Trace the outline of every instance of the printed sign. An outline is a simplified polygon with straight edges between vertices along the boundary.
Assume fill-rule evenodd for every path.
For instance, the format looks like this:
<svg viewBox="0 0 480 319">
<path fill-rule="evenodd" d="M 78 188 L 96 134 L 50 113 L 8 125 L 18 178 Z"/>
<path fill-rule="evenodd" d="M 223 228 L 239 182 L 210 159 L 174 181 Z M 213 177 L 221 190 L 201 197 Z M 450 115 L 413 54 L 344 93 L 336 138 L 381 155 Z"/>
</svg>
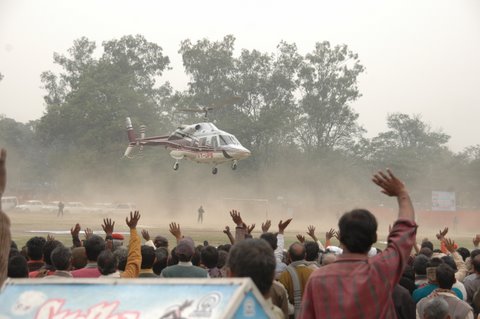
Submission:
<svg viewBox="0 0 480 319">
<path fill-rule="evenodd" d="M 0 294 L 0 319 L 22 319 L 26 318 L 47 319 L 133 319 L 145 318 L 166 319 L 193 318 L 269 318 L 269 311 L 262 297 L 250 279 L 136 279 L 132 280 L 110 279 L 81 280 L 77 279 L 29 279 L 25 280 L 8 280 Z"/>
<path fill-rule="evenodd" d="M 456 205 L 455 192 L 433 191 L 432 192 L 432 211 L 456 211 Z"/>
</svg>

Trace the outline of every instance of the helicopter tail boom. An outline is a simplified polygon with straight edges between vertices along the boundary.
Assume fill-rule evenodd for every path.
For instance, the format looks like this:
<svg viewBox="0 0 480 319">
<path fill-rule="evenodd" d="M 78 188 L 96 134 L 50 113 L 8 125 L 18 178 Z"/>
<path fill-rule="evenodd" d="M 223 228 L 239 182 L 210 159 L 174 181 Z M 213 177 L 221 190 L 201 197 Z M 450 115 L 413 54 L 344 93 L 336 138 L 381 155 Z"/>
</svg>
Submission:
<svg viewBox="0 0 480 319">
<path fill-rule="evenodd" d="M 136 141 L 136 137 L 135 133 L 133 129 L 132 123 L 130 117 L 127 117 L 126 120 L 126 125 L 128 137 L 130 143 L 135 143 Z"/>
</svg>

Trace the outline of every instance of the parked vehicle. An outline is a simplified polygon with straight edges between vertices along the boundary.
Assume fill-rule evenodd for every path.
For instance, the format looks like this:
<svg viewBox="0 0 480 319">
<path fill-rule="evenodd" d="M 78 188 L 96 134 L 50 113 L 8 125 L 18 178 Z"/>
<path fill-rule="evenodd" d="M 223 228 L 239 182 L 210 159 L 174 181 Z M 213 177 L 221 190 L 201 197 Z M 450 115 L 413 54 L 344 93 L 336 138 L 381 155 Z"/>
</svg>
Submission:
<svg viewBox="0 0 480 319">
<path fill-rule="evenodd" d="M 15 208 L 16 211 L 29 212 L 37 212 L 48 211 L 48 206 L 45 205 L 42 201 L 36 200 L 30 200 L 28 201 L 27 201 L 23 204 L 17 205 Z"/>
</svg>

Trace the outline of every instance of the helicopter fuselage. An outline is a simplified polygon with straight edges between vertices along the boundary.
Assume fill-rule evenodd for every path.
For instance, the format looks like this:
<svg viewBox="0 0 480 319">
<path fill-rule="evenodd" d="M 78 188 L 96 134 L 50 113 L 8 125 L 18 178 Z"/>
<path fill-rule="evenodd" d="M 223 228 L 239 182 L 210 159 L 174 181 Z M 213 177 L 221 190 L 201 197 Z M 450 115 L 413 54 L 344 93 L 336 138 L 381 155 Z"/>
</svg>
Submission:
<svg viewBox="0 0 480 319">
<path fill-rule="evenodd" d="M 187 159 L 199 163 L 213 164 L 215 166 L 227 162 L 232 162 L 232 168 L 235 169 L 238 161 L 246 158 L 251 155 L 250 151 L 240 144 L 234 135 L 218 129 L 213 123 L 206 122 L 189 125 L 183 125 L 178 128 L 171 134 L 167 136 L 144 137 L 144 132 L 142 132 L 142 138 L 136 138 L 129 118 L 127 118 L 127 130 L 130 142 L 124 156 L 129 157 L 130 151 L 136 146 L 163 146 L 170 151 L 170 156 L 176 160 L 174 170 L 178 169 L 178 160 Z"/>
</svg>

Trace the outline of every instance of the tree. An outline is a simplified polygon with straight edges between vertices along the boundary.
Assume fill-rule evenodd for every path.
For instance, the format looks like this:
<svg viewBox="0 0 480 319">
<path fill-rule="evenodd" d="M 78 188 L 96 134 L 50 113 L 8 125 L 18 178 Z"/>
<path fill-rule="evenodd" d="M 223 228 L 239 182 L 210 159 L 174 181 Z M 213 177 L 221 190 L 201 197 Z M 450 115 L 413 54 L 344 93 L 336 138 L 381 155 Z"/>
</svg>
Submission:
<svg viewBox="0 0 480 319">
<path fill-rule="evenodd" d="M 345 149 L 351 146 L 355 140 L 361 136 L 363 129 L 357 122 L 358 115 L 349 105 L 361 96 L 357 84 L 359 75 L 365 70 L 360 63 L 358 55 L 349 50 L 346 45 L 338 45 L 333 48 L 327 40 L 316 44 L 314 51 L 306 56 L 299 75 L 301 95 L 297 118 L 297 125 L 298 138 L 302 146 L 306 150 L 325 151 L 337 149 Z"/>
<path fill-rule="evenodd" d="M 57 166 L 72 165 L 91 168 L 91 162 L 108 163 L 114 158 L 119 158 L 126 144 L 125 131 L 125 118 L 131 115 L 133 122 L 144 124 L 150 127 L 160 127 L 167 124 L 160 115 L 166 110 L 159 104 L 170 95 L 172 90 L 168 83 L 160 87 L 156 85 L 156 80 L 168 66 L 169 60 L 162 52 L 162 48 L 156 44 L 147 41 L 143 36 L 138 35 L 102 42 L 103 53 L 98 59 L 93 56 L 97 45 L 86 38 L 81 38 L 75 41 L 73 47 L 68 50 L 68 55 L 54 54 L 54 62 L 63 69 L 58 75 L 50 71 L 42 73 L 41 78 L 47 93 L 45 97 L 47 111 L 38 124 L 37 131 L 41 141 L 52 148 L 52 156 Z M 97 170 L 103 170 L 106 166 L 98 165 Z"/>
</svg>

